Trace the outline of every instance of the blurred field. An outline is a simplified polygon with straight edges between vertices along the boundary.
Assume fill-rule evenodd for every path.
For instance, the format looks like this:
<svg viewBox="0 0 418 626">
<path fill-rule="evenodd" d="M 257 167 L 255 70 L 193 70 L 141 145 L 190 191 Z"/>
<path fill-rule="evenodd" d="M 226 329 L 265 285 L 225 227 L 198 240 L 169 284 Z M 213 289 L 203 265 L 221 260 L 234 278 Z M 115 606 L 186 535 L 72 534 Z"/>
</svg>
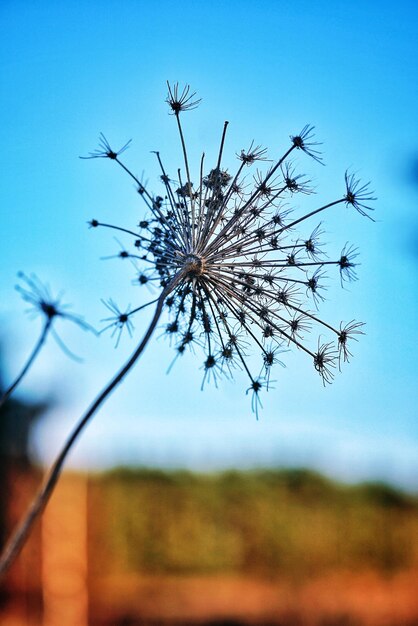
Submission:
<svg viewBox="0 0 418 626">
<path fill-rule="evenodd" d="M 212 475 L 144 470 L 117 470 L 87 477 L 67 475 L 50 503 L 43 529 L 43 581 L 51 580 L 49 593 L 43 592 L 43 604 L 60 607 L 73 594 L 70 607 L 79 602 L 81 614 L 88 604 L 88 626 L 185 625 L 207 624 L 301 626 L 418 626 L 418 499 L 383 484 L 341 485 L 308 470 L 263 470 L 248 472 L 230 471 Z M 32 621 L 0 621 L 3 626 L 49 625 L 64 626 L 64 621 L 42 621 L 42 610 Z M 74 578 L 68 577 L 71 567 L 78 569 Z M 70 624 L 83 626 L 79 618 Z M 60 591 L 66 578 L 68 589 Z"/>
<path fill-rule="evenodd" d="M 418 566 L 418 501 L 386 485 L 370 484 L 350 487 L 336 484 L 315 473 L 303 470 L 239 472 L 227 472 L 216 475 L 198 475 L 184 472 L 140 471 L 121 470 L 95 477 L 90 484 L 89 512 L 90 524 L 90 545 L 99 574 L 131 572 L 183 574 L 234 573 L 262 576 L 284 576 L 290 580 L 299 581 L 337 569 L 376 569 L 389 574 L 407 568 Z"/>
</svg>

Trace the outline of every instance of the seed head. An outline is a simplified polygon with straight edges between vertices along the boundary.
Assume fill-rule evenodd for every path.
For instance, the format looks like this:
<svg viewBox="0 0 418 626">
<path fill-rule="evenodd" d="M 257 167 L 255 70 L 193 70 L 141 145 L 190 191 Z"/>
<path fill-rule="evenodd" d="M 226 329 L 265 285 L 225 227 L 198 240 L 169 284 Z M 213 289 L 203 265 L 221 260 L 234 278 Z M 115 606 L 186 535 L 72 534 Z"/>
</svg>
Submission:
<svg viewBox="0 0 418 626">
<path fill-rule="evenodd" d="M 97 334 L 93 327 L 88 324 L 82 317 L 69 311 L 70 305 L 61 303 L 63 292 L 54 297 L 48 284 L 43 284 L 35 274 L 28 276 L 22 272 L 18 272 L 18 277 L 22 283 L 16 284 L 16 289 L 24 300 L 31 305 L 27 312 L 33 317 L 40 315 L 44 317 L 51 333 L 57 343 L 60 347 L 67 355 L 76 360 L 81 360 L 77 356 L 72 353 L 57 333 L 53 325 L 57 319 L 67 320 L 74 323 L 82 329 L 90 331 Z"/>
<path fill-rule="evenodd" d="M 201 101 L 200 99 L 194 100 L 196 93 L 190 93 L 190 86 L 186 85 L 180 93 L 177 81 L 172 87 L 167 80 L 168 94 L 166 101 L 169 105 L 172 113 L 177 116 L 183 111 L 195 109 Z"/>
<path fill-rule="evenodd" d="M 309 309 L 319 309 L 324 296 L 325 269 L 338 268 L 342 281 L 355 279 L 357 249 L 346 244 L 338 258 L 329 260 L 321 247 L 322 223 L 312 226 L 311 221 L 323 211 L 349 204 L 363 215 L 368 215 L 372 198 L 366 185 L 362 185 L 353 175 L 345 174 L 345 184 L 338 199 L 326 199 L 319 206 L 297 213 L 286 203 L 297 195 L 305 196 L 314 193 L 308 180 L 296 171 L 291 159 L 298 150 L 322 164 L 312 126 L 306 125 L 299 134 L 290 136 L 290 144 L 265 172 L 257 169 L 250 182 L 244 175 L 244 169 L 266 160 L 266 150 L 252 142 L 248 149 L 236 153 L 240 165 L 234 173 L 221 166 L 228 122 L 224 124 L 217 160 L 205 170 L 205 154 L 192 173 L 197 184 L 193 185 L 180 113 L 197 107 L 200 102 L 187 84 L 182 90 L 176 83 L 168 88 L 167 103 L 176 120 L 181 142 L 183 165 L 174 176 L 164 168 L 159 152 L 155 152 L 161 171 L 160 180 L 164 185 L 164 193 L 153 195 L 118 158 L 122 150 L 114 153 L 102 136 L 100 149 L 90 157 L 106 156 L 116 161 L 137 183 L 148 212 L 139 216 L 138 230 L 91 220 L 90 225 L 111 227 L 133 237 L 133 253 L 124 247 L 130 260 L 147 262 L 147 271 L 137 270 L 136 283 L 173 288 L 165 303 L 169 319 L 163 334 L 173 341 L 176 353 L 174 361 L 194 347 L 203 351 L 203 385 L 211 380 L 217 385 L 222 376 L 228 378 L 239 368 L 249 379 L 253 410 L 257 413 L 261 405 L 260 394 L 269 388 L 271 370 L 277 364 L 283 365 L 278 356 L 285 346 L 298 348 L 310 358 L 325 384 L 332 381 L 336 362 L 347 361 L 350 354 L 347 343 L 361 333 L 361 323 L 352 321 L 346 326 L 331 324 Z M 143 308 L 120 310 L 111 299 L 106 305 L 114 314 L 105 320 L 119 340 L 122 329 L 132 332 L 131 317 Z M 316 331 L 330 333 L 334 341 L 318 342 L 316 348 L 309 345 L 309 333 Z M 252 354 L 255 350 L 261 357 L 260 375 L 254 374 Z"/>
</svg>

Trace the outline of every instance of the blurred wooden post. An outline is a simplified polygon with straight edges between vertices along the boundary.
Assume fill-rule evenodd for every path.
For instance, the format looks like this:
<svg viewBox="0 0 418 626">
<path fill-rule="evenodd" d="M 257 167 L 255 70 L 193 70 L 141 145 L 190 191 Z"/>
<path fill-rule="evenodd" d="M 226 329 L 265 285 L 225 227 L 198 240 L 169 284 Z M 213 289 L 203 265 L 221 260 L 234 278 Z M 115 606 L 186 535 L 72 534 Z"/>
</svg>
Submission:
<svg viewBox="0 0 418 626">
<path fill-rule="evenodd" d="M 42 528 L 42 579 L 44 612 L 43 626 L 88 626 L 87 551 L 87 478 L 83 476 L 68 475 L 63 474 L 43 515 Z"/>
</svg>

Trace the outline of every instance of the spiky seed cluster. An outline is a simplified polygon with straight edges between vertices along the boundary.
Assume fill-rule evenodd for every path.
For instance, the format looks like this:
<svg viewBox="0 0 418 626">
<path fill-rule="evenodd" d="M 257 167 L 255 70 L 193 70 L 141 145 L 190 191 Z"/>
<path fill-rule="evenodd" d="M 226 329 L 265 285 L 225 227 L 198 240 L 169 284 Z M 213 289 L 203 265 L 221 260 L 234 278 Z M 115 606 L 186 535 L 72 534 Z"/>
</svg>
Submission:
<svg viewBox="0 0 418 626">
<path fill-rule="evenodd" d="M 324 384 L 332 381 L 336 365 L 350 358 L 348 343 L 361 333 L 362 323 L 353 321 L 335 327 L 319 318 L 317 309 L 323 299 L 325 269 L 332 266 L 338 268 L 342 282 L 355 279 L 356 249 L 346 243 L 338 259 L 329 260 L 321 248 L 320 238 L 323 233 L 320 224 L 306 234 L 296 230 L 328 208 L 351 204 L 360 214 L 369 216 L 371 196 L 368 185 L 361 185 L 353 174 L 345 174 L 345 187 L 340 197 L 294 217 L 284 201 L 298 193 L 311 195 L 312 189 L 304 176 L 296 174 L 291 158 L 298 150 L 322 163 L 313 134 L 313 126 L 306 125 L 298 135 L 290 136 L 290 144 L 281 157 L 264 172 L 258 168 L 250 179 L 246 168 L 267 160 L 266 149 L 253 144 L 236 154 L 240 163 L 234 174 L 221 167 L 227 126 L 225 122 L 216 163 L 205 172 L 204 154 L 201 159 L 196 186 L 192 181 L 180 113 L 195 108 L 199 102 L 188 86 L 180 90 L 177 84 L 168 87 L 167 103 L 176 119 L 182 148 L 184 167 L 174 178 L 168 175 L 157 151 L 164 193 L 153 196 L 118 158 L 128 144 L 116 153 L 102 134 L 100 148 L 85 158 L 106 157 L 117 162 L 136 182 L 139 192 L 149 211 L 134 230 L 90 220 L 91 227 L 105 226 L 129 234 L 133 239 L 133 251 L 124 248 L 117 256 L 143 262 L 146 269 L 138 271 L 135 282 L 141 285 L 155 284 L 165 288 L 173 284 L 172 291 L 165 302 L 170 318 L 164 332 L 174 341 L 177 357 L 197 345 L 204 351 L 203 384 L 212 378 L 215 383 L 221 375 L 231 376 L 236 368 L 244 370 L 249 377 L 253 408 L 257 413 L 260 390 L 269 388 L 271 367 L 281 363 L 278 355 L 292 345 L 309 355 Z M 132 316 L 147 305 L 121 312 L 112 300 L 107 305 L 114 315 L 105 321 L 119 336 L 123 328 L 132 331 Z M 314 328 L 335 338 L 334 342 L 319 343 L 312 349 L 305 341 L 305 336 Z M 254 373 L 249 356 L 254 347 L 261 355 L 261 368 Z"/>
<path fill-rule="evenodd" d="M 81 316 L 72 313 L 68 311 L 70 305 L 61 303 L 62 293 L 53 297 L 49 286 L 41 282 L 35 274 L 28 276 L 19 271 L 18 276 L 22 284 L 17 284 L 16 289 L 25 301 L 31 305 L 31 308 L 27 311 L 35 316 L 41 314 L 49 320 L 56 318 L 66 319 L 75 323 L 85 330 L 93 330 L 91 326 L 85 322 Z"/>
<path fill-rule="evenodd" d="M 56 319 L 60 319 L 67 320 L 74 323 L 82 329 L 97 334 L 93 327 L 86 322 L 82 317 L 69 311 L 70 305 L 62 303 L 61 299 L 63 294 L 61 293 L 53 297 L 49 286 L 41 282 L 37 276 L 33 274 L 29 276 L 19 271 L 18 276 L 21 281 L 21 284 L 16 285 L 16 289 L 20 294 L 24 301 L 31 305 L 27 312 L 33 317 L 40 315 L 44 317 L 47 330 L 50 332 L 58 344 L 65 353 L 72 358 L 79 360 L 68 348 L 56 332 L 52 325 Z"/>
</svg>

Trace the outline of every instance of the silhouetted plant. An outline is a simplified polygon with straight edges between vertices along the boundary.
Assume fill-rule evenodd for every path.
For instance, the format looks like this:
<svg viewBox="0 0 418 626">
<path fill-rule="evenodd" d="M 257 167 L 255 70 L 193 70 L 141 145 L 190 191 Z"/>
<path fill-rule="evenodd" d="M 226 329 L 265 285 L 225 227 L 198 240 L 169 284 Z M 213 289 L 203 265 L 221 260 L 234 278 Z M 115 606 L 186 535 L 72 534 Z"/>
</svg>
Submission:
<svg viewBox="0 0 418 626">
<path fill-rule="evenodd" d="M 0 408 L 15 390 L 34 363 L 42 348 L 49 334 L 51 334 L 63 351 L 73 359 L 80 360 L 68 348 L 56 332 L 54 328 L 54 322 L 58 319 L 63 319 L 68 320 L 76 324 L 84 330 L 90 330 L 95 332 L 93 328 L 83 320 L 83 318 L 68 311 L 69 306 L 61 303 L 62 293 L 55 297 L 52 296 L 49 286 L 42 283 L 35 275 L 27 276 L 21 272 L 18 275 L 24 286 L 21 284 L 16 285 L 16 289 L 21 295 L 23 299 L 32 306 L 28 310 L 29 314 L 33 317 L 40 315 L 44 318 L 44 321 L 41 333 L 30 355 L 19 374 L 15 379 L 0 395 Z"/>
<path fill-rule="evenodd" d="M 152 285 L 162 288 L 159 296 L 148 303 L 134 308 L 120 309 L 112 299 L 105 303 L 112 315 L 104 320 L 118 343 L 123 329 L 132 334 L 132 317 L 154 302 L 156 307 L 150 324 L 142 340 L 126 363 L 94 401 L 72 433 L 52 468 L 26 519 L 6 549 L 0 567 L 5 569 L 12 560 L 28 534 L 31 525 L 46 504 L 69 451 L 86 424 L 113 390 L 124 378 L 142 353 L 159 321 L 164 309 L 168 311 L 169 318 L 164 332 L 175 341 L 176 358 L 195 346 L 203 350 L 203 383 L 231 377 L 235 370 L 243 370 L 248 377 L 253 409 L 258 416 L 261 392 L 271 386 L 270 372 L 274 365 L 281 364 L 281 353 L 293 345 L 309 357 L 325 384 L 332 381 L 336 366 L 351 356 L 349 345 L 361 332 L 362 323 L 354 321 L 333 325 L 323 320 L 317 311 L 323 299 L 325 270 L 333 265 L 338 270 L 342 282 L 355 280 L 357 250 L 346 243 L 338 258 L 329 260 L 322 249 L 320 239 L 323 233 L 321 223 L 306 234 L 298 231 L 306 221 L 333 207 L 351 206 L 362 215 L 370 218 L 372 195 L 367 184 L 363 184 L 352 174 L 346 172 L 341 194 L 300 215 L 294 214 L 285 202 L 296 194 L 311 195 L 313 191 L 306 177 L 297 173 L 290 158 L 299 151 L 321 164 L 322 159 L 310 125 L 306 125 L 298 134 L 292 136 L 282 156 L 271 163 L 265 172 L 258 168 L 250 179 L 245 174 L 248 168 L 267 161 L 266 149 L 253 144 L 237 153 L 239 167 L 232 175 L 221 165 L 228 122 L 224 124 L 216 162 L 206 170 L 204 153 L 198 166 L 197 185 L 193 183 L 180 114 L 198 107 L 199 101 L 187 86 L 181 91 L 177 83 L 168 87 L 167 104 L 176 121 L 182 149 L 184 170 L 178 169 L 174 178 L 166 172 L 159 152 L 155 152 L 161 171 L 162 195 L 152 194 L 119 158 L 129 146 L 130 141 L 116 151 L 102 133 L 98 149 L 83 158 L 113 160 L 133 179 L 149 213 L 141 218 L 138 225 L 130 228 L 93 219 L 88 223 L 92 228 L 105 227 L 132 236 L 132 248 L 120 250 L 116 256 L 143 264 L 147 269 L 137 270 L 135 282 L 140 285 Z M 304 338 L 314 326 L 321 331 L 312 348 Z M 249 356 L 255 348 L 261 356 L 261 366 L 254 372 Z M 322 341 L 321 332 L 330 334 L 330 341 Z"/>
</svg>

